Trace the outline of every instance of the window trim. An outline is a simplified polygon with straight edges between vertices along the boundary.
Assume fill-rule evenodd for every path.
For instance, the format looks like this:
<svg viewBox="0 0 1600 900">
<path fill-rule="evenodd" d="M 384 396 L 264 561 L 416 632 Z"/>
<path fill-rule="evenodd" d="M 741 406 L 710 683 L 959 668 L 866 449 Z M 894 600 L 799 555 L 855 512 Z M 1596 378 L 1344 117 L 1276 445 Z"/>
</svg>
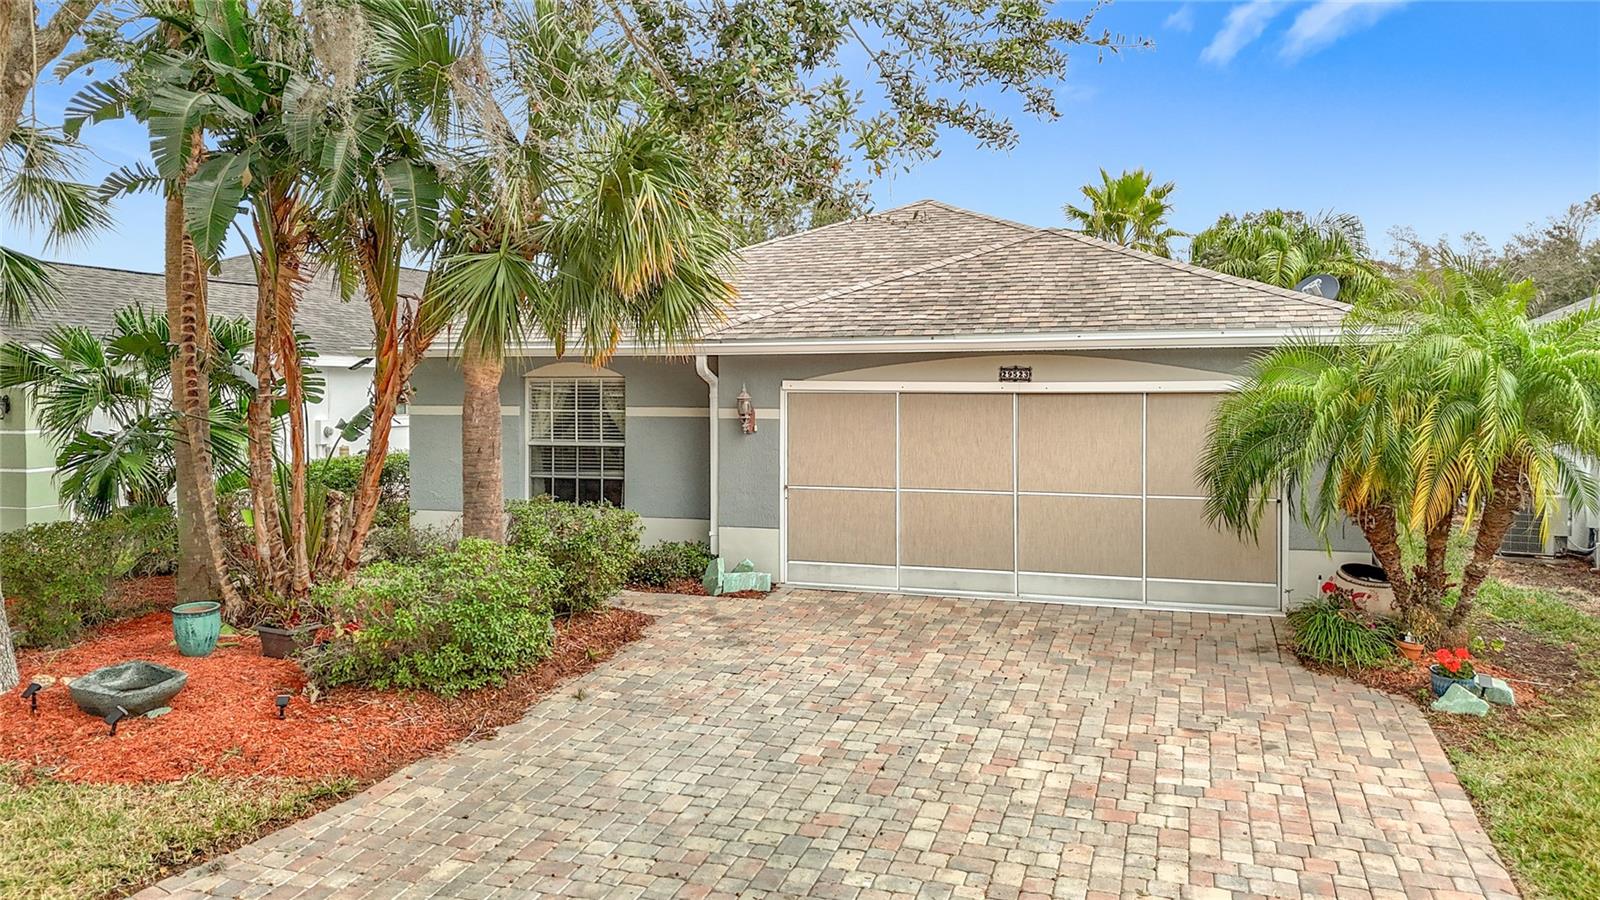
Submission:
<svg viewBox="0 0 1600 900">
<path fill-rule="evenodd" d="M 558 371 L 534 370 L 524 378 L 524 444 L 528 452 L 523 474 L 528 494 L 534 496 L 534 481 L 538 478 L 551 479 L 570 478 L 576 483 L 574 499 L 582 497 L 581 483 L 586 480 L 599 481 L 599 502 L 609 502 L 605 496 L 606 481 L 619 482 L 619 507 L 626 503 L 627 427 L 626 396 L 626 379 L 615 372 L 583 366 L 581 372 L 573 371 L 571 364 L 556 364 L 544 368 Z M 536 424 L 535 387 L 543 385 L 568 385 L 577 397 L 577 387 L 585 382 L 592 383 L 601 389 L 598 393 L 602 423 L 600 437 L 588 441 L 575 436 L 570 440 L 562 440 L 551 437 L 540 438 L 535 433 Z M 534 468 L 536 451 L 541 447 L 616 449 L 622 452 L 622 469 L 619 475 L 611 477 L 605 475 L 604 456 L 598 474 L 582 474 L 580 469 L 570 476 L 549 474 L 535 475 Z M 620 391 L 621 404 L 617 408 L 621 430 L 621 440 L 604 437 L 604 425 L 606 388 L 612 386 Z"/>
</svg>

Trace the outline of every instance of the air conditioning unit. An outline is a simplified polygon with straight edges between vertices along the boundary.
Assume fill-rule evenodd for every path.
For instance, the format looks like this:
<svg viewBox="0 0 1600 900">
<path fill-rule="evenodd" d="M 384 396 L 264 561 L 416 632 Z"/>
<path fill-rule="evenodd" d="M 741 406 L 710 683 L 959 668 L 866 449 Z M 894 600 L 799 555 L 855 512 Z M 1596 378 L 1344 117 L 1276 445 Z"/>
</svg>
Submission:
<svg viewBox="0 0 1600 900">
<path fill-rule="evenodd" d="M 1556 556 L 1564 550 L 1566 535 L 1557 533 L 1562 530 L 1557 521 L 1551 521 L 1548 536 L 1541 539 L 1539 521 L 1530 508 L 1525 508 L 1517 512 L 1500 548 L 1501 554 L 1523 556 Z"/>
</svg>

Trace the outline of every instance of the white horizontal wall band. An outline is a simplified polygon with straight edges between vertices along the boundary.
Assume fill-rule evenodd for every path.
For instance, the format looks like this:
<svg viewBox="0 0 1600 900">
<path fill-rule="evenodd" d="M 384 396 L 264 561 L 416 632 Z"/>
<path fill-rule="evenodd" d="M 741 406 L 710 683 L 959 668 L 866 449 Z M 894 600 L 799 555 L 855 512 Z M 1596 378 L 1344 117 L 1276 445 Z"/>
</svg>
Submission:
<svg viewBox="0 0 1600 900">
<path fill-rule="evenodd" d="M 0 506 L 0 511 L 13 511 L 26 512 L 62 509 L 61 504 L 55 503 L 36 506 Z"/>
<path fill-rule="evenodd" d="M 24 436 L 41 435 L 44 433 L 42 429 L 32 428 L 34 429 L 0 429 L 0 437 L 11 435 L 19 435 Z"/>
<path fill-rule="evenodd" d="M 1211 393 L 1236 391 L 1240 385 L 1237 381 L 1229 379 L 1210 380 L 1149 382 L 1145 381 L 1027 382 L 1022 383 L 980 382 L 832 381 L 816 380 L 785 380 L 782 384 L 784 391 L 796 392 L 939 393 Z"/>
<path fill-rule="evenodd" d="M 625 407 L 625 413 L 626 417 L 657 418 L 683 417 L 688 418 L 705 418 L 708 414 L 706 408 L 702 407 L 639 406 L 639 407 Z"/>
<path fill-rule="evenodd" d="M 56 467 L 52 466 L 47 466 L 43 467 L 23 468 L 12 468 L 0 467 L 0 474 L 24 474 L 51 473 L 56 472 Z"/>
</svg>

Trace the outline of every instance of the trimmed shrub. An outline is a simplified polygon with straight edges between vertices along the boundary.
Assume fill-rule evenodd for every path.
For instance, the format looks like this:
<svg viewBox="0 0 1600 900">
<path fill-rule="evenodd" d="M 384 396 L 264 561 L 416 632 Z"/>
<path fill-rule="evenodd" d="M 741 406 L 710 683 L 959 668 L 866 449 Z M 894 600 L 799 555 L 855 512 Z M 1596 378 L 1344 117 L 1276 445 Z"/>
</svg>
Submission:
<svg viewBox="0 0 1600 900">
<path fill-rule="evenodd" d="M 1292 643 L 1297 654 L 1304 659 L 1324 665 L 1348 670 L 1380 667 L 1393 659 L 1396 654 L 1393 630 L 1390 626 L 1372 620 L 1360 611 L 1345 591 L 1326 591 L 1322 596 L 1297 608 L 1288 615 L 1287 621 L 1292 633 Z"/>
<path fill-rule="evenodd" d="M 662 541 L 641 550 L 628 577 L 628 583 L 654 587 L 665 587 L 674 580 L 687 579 L 697 581 L 702 578 L 708 565 L 714 558 L 707 543 L 687 541 L 675 542 Z"/>
<path fill-rule="evenodd" d="M 338 456 L 313 460 L 307 465 L 307 479 L 309 484 L 319 484 L 327 489 L 340 491 L 348 497 L 354 495 L 366 460 L 365 454 L 345 456 Z M 392 452 L 385 456 L 379 480 L 381 497 L 380 504 L 399 502 L 403 504 L 409 500 L 410 484 L 409 455 L 404 452 Z"/>
<path fill-rule="evenodd" d="M 385 562 L 418 563 L 440 552 L 451 548 L 452 540 L 445 530 L 433 527 L 414 527 L 407 524 L 399 524 L 376 528 L 369 534 L 365 547 L 370 559 L 375 562 Z"/>
<path fill-rule="evenodd" d="M 509 502 L 508 543 L 521 550 L 546 558 L 560 575 L 559 595 L 554 602 L 554 612 L 563 615 L 603 608 L 626 581 L 638 554 L 641 529 L 637 513 L 606 505 L 574 504 L 543 497 L 533 500 Z"/>
<path fill-rule="evenodd" d="M 304 657 L 305 668 L 319 685 L 359 684 L 380 688 L 420 688 L 446 695 L 503 683 L 505 674 L 548 656 L 555 636 L 549 599 L 556 590 L 557 576 L 544 559 L 482 540 L 466 539 L 454 550 L 438 552 L 418 564 L 377 563 L 359 571 L 353 582 L 322 585 L 314 590 L 312 602 L 328 616 L 334 637 Z"/>
<path fill-rule="evenodd" d="M 152 507 L 123 507 L 104 519 L 91 523 L 91 527 L 108 531 L 110 540 L 121 549 L 115 576 L 171 575 L 177 571 L 180 553 L 178 529 L 175 511 L 170 507 Z"/>
<path fill-rule="evenodd" d="M 10 627 L 23 633 L 18 643 L 23 646 L 64 646 L 80 636 L 85 628 L 109 619 L 112 611 L 107 599 L 125 549 L 116 540 L 117 531 L 95 523 L 65 521 L 34 526 L 0 535 L 0 577 L 6 594 L 16 600 L 10 611 Z"/>
</svg>

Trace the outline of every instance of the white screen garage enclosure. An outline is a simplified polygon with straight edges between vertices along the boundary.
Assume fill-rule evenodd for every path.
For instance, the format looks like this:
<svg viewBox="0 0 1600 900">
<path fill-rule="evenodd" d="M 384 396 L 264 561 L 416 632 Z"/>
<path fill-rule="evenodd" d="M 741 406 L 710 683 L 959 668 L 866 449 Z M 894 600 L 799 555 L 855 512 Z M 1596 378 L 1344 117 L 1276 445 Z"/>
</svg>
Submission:
<svg viewBox="0 0 1600 900">
<path fill-rule="evenodd" d="M 1225 611 L 1278 611 L 1281 607 L 1281 503 L 1271 500 L 1255 541 L 1239 539 L 1208 524 L 1195 472 L 1218 389 L 1041 385 L 917 388 L 911 385 L 801 383 L 786 385 L 784 419 L 784 582 L 833 589 L 968 595 Z"/>
</svg>

